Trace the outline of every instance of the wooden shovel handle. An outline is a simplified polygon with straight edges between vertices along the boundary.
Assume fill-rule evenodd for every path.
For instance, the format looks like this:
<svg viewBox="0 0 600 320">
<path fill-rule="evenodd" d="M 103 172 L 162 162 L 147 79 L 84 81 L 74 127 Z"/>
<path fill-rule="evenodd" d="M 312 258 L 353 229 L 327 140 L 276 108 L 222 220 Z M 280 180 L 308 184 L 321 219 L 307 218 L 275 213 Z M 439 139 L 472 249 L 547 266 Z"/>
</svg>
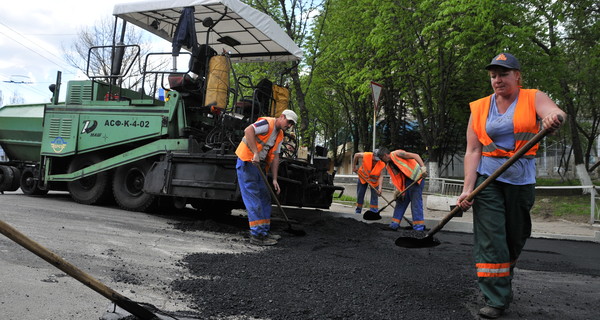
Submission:
<svg viewBox="0 0 600 320">
<path fill-rule="evenodd" d="M 401 192 L 397 195 L 383 207 L 377 212 L 379 212 L 383 211 L 386 208 L 393 203 L 393 201 L 397 200 L 399 198 L 406 192 L 414 185 L 423 179 L 422 177 L 421 177 L 416 180 L 415 180 Z"/>
<path fill-rule="evenodd" d="M 155 314 L 145 309 L 135 302 L 123 296 L 81 270 L 54 253 L 37 243 L 6 223 L 0 220 L 0 232 L 10 239 L 43 259 L 95 291 L 99 293 L 133 315 L 144 320 L 158 319 Z"/>
<path fill-rule="evenodd" d="M 491 183 L 505 171 L 515 162 L 519 159 L 535 145 L 551 132 L 549 128 L 545 128 L 539 132 L 512 156 L 502 165 L 487 178 L 462 201 L 470 201 L 474 199 L 474 197 Z M 440 221 L 439 224 L 428 232 L 427 237 L 431 237 L 445 226 L 458 212 L 462 210 L 461 206 L 456 206 L 453 210 Z M 559 116 L 560 122 L 564 120 Z"/>
</svg>

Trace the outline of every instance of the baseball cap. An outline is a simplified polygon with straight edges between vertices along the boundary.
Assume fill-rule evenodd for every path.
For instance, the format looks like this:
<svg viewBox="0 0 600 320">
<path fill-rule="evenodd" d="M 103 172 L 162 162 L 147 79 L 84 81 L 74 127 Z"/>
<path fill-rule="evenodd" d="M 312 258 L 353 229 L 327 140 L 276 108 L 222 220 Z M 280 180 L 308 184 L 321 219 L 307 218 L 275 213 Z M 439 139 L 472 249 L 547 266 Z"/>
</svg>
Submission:
<svg viewBox="0 0 600 320">
<path fill-rule="evenodd" d="M 500 53 L 492 59 L 491 63 L 486 66 L 485 69 L 488 70 L 494 66 L 498 66 L 510 69 L 515 69 L 520 70 L 520 64 L 516 57 L 509 53 Z"/>
<path fill-rule="evenodd" d="M 294 126 L 297 122 L 298 118 L 297 114 L 294 111 L 287 109 L 283 111 L 282 114 L 285 115 L 286 119 L 294 122 Z"/>
</svg>

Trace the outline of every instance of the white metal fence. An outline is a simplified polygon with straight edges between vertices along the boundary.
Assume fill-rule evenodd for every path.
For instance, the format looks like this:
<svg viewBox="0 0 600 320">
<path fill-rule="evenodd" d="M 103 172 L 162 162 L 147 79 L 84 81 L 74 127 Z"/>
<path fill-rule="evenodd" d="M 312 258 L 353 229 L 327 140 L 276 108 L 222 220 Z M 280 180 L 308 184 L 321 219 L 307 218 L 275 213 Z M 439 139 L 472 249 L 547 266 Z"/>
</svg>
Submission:
<svg viewBox="0 0 600 320">
<path fill-rule="evenodd" d="M 463 185 L 464 181 L 459 179 L 439 178 L 427 178 L 426 180 L 425 191 L 434 194 L 449 196 L 459 196 L 462 192 Z M 583 194 L 583 189 L 593 189 L 594 191 L 590 193 L 590 215 L 589 224 L 595 224 L 600 223 L 600 196 L 598 192 L 600 187 L 596 186 L 536 186 L 536 190 L 542 189 L 553 190 L 566 190 L 581 189 Z M 335 177 L 336 181 L 354 182 L 358 179 L 357 175 L 351 174 L 353 175 L 336 175 Z M 384 189 L 392 189 L 395 187 L 388 181 L 390 181 L 389 177 L 384 177 Z"/>
<path fill-rule="evenodd" d="M 590 216 L 589 223 L 591 224 L 600 223 L 600 196 L 598 192 L 600 187 L 594 186 L 536 186 L 535 190 L 566 190 L 581 189 L 583 194 L 583 190 L 594 190 L 590 192 Z M 435 192 L 433 193 L 450 196 L 459 196 L 462 192 L 463 180 L 440 178 L 428 179 L 429 184 L 436 183 L 431 180 L 437 181 L 439 192 Z"/>
</svg>

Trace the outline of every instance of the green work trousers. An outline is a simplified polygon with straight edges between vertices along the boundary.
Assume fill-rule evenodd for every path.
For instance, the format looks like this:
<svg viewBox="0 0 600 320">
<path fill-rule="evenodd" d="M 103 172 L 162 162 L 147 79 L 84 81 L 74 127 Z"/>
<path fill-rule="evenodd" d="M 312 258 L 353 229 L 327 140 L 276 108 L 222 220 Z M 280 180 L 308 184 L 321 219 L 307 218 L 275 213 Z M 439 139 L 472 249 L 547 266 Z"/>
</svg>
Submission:
<svg viewBox="0 0 600 320">
<path fill-rule="evenodd" d="M 531 232 L 531 224 L 530 211 L 535 201 L 535 185 L 513 185 L 506 183 L 494 181 L 474 197 L 473 207 L 474 248 L 473 252 L 478 274 L 478 283 L 488 305 L 496 308 L 507 309 L 512 299 L 512 287 L 511 283 L 515 264 Z M 476 185 L 480 185 L 488 176 L 478 176 Z"/>
</svg>

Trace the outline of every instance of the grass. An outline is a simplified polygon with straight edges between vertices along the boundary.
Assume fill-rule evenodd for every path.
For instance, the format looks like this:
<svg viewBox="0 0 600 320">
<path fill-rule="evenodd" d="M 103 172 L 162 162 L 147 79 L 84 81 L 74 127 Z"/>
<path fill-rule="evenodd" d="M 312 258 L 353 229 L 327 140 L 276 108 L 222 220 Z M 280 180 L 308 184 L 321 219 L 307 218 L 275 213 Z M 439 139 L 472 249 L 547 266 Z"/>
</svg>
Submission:
<svg viewBox="0 0 600 320">
<path fill-rule="evenodd" d="M 353 205 L 356 203 L 356 197 L 349 196 L 347 195 L 343 195 L 340 197 L 339 198 L 340 192 L 335 192 L 333 196 L 333 201 L 338 203 L 347 204 L 349 203 Z"/>
<path fill-rule="evenodd" d="M 557 220 L 565 220 L 578 223 L 588 223 L 590 218 L 590 194 L 584 195 L 564 195 L 552 196 L 540 195 L 536 196 L 535 202 L 531 212 L 532 219 L 538 219 L 550 221 Z M 339 192 L 335 192 L 333 202 L 354 206 L 356 202 L 356 197 L 345 195 L 338 199 Z M 564 184 L 570 182 L 562 182 L 555 180 L 545 179 L 538 179 L 537 185 L 552 186 L 579 185 L 574 183 L 570 184 Z M 596 206 L 600 208 L 600 200 L 597 200 Z"/>
<path fill-rule="evenodd" d="M 581 184 L 579 180 L 577 179 L 571 179 L 567 180 L 555 179 L 541 178 L 537 178 L 536 181 L 536 185 L 539 186 L 580 186 Z M 594 185 L 600 186 L 600 181 L 593 181 Z"/>
<path fill-rule="evenodd" d="M 563 194 L 549 195 L 537 195 L 536 200 L 531 212 L 533 218 L 540 218 L 546 220 L 556 220 L 561 219 L 574 222 L 588 223 L 590 219 L 590 195 L 586 194 L 582 195 L 577 192 L 570 192 L 565 190 Z M 581 185 L 578 179 L 563 180 L 557 179 L 538 178 L 536 181 L 536 186 L 577 186 Z M 600 185 L 600 180 L 593 181 L 594 185 Z M 596 204 L 597 209 L 600 204 L 600 202 Z"/>
<path fill-rule="evenodd" d="M 545 220 L 557 220 L 561 219 L 574 222 L 583 223 L 589 222 L 590 216 L 590 195 L 573 195 L 569 196 L 537 196 L 536 200 L 531 212 L 533 218 L 539 218 Z"/>
</svg>

